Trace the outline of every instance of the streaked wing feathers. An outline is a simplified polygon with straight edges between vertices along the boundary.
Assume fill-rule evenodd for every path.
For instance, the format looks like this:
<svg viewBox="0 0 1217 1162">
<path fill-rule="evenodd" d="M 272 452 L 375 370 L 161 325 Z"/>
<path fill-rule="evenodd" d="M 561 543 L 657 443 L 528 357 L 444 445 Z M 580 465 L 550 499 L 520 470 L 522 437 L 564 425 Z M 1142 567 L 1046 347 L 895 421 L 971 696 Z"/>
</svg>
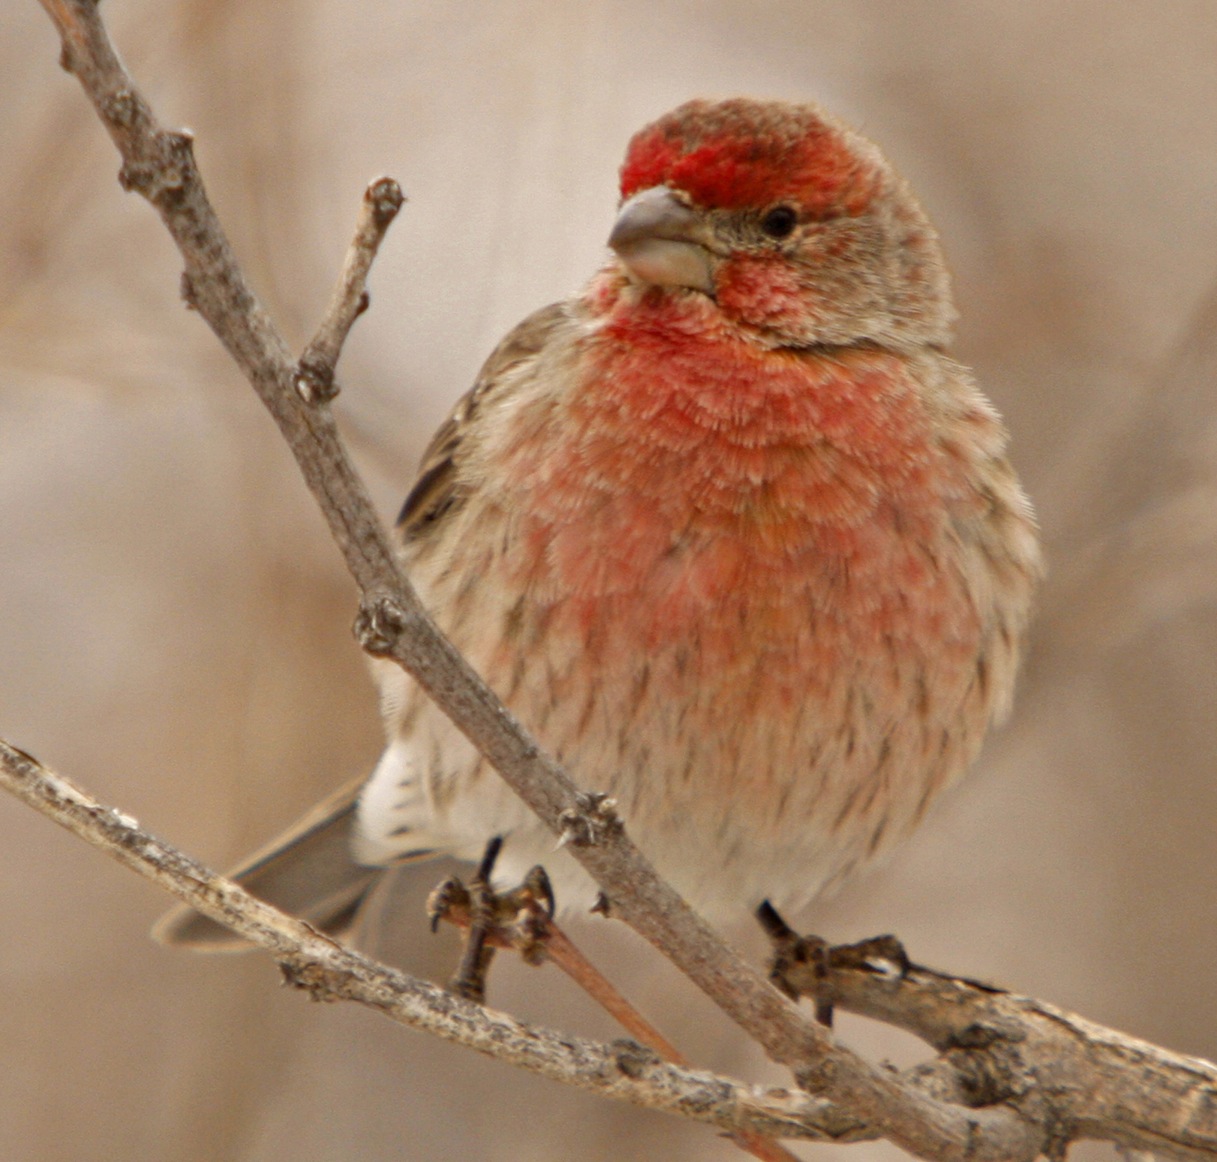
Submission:
<svg viewBox="0 0 1217 1162">
<path fill-rule="evenodd" d="M 464 434 L 480 408 L 518 365 L 534 358 L 545 346 L 553 330 L 568 320 L 567 305 L 558 302 L 536 311 L 507 334 L 483 365 L 472 389 L 459 400 L 424 452 L 416 480 L 398 516 L 397 527 L 404 544 L 423 534 L 459 502 L 459 475 L 456 469 Z"/>
</svg>

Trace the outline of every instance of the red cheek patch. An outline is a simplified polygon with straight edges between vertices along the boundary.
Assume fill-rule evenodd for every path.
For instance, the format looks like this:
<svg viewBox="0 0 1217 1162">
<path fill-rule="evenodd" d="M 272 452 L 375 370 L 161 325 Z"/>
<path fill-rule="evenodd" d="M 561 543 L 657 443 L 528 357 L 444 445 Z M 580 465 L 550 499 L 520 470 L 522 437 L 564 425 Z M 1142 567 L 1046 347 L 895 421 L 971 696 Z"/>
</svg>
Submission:
<svg viewBox="0 0 1217 1162">
<path fill-rule="evenodd" d="M 723 311 L 732 317 L 754 326 L 794 333 L 806 331 L 817 319 L 816 299 L 814 291 L 798 282 L 797 272 L 790 262 L 775 255 L 735 255 L 721 266 L 717 280 L 716 299 Z"/>
</svg>

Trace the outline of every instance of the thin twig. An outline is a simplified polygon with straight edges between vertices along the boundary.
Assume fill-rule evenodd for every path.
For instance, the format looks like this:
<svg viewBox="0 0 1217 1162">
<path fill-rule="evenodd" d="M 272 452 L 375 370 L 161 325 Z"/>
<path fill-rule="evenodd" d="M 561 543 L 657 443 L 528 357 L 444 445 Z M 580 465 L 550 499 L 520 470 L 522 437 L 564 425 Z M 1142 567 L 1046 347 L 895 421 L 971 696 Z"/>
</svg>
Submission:
<svg viewBox="0 0 1217 1162">
<path fill-rule="evenodd" d="M 355 232 L 321 326 L 299 359 L 297 389 L 307 404 L 333 399 L 338 393 L 335 377 L 336 365 L 347 336 L 355 320 L 369 305 L 366 282 L 369 271 L 385 235 L 405 200 L 399 184 L 391 178 L 381 177 L 370 183 L 365 192 Z"/>
<path fill-rule="evenodd" d="M 544 941 L 546 956 L 591 997 L 633 1037 L 649 1047 L 674 1064 L 689 1065 L 687 1058 L 621 994 L 569 938 L 561 927 L 551 920 Z"/>
<path fill-rule="evenodd" d="M 657 1052 L 663 1059 L 674 1065 L 691 1068 L 691 1063 L 599 970 L 570 939 L 559 925 L 551 919 L 546 922 L 543 944 L 546 956 L 610 1015 L 636 1040 Z M 751 1131 L 741 1131 L 732 1136 L 741 1148 L 766 1162 L 799 1162 L 794 1156 L 777 1142 Z"/>
</svg>

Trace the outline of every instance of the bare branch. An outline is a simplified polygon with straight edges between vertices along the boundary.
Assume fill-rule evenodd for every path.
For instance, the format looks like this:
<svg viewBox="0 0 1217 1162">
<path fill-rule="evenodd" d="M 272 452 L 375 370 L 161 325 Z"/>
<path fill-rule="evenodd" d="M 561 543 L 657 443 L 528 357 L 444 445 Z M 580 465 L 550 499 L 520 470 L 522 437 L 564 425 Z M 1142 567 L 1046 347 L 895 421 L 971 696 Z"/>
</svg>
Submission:
<svg viewBox="0 0 1217 1162">
<path fill-rule="evenodd" d="M 1085 1137 L 1107 1140 L 1127 1149 L 1190 1160 L 1217 1158 L 1217 1064 L 1184 1056 L 1101 1026 L 1033 998 L 1014 995 L 990 985 L 937 972 L 909 962 L 898 940 L 884 937 L 831 949 L 815 938 L 789 935 L 775 971 L 788 989 L 907 1030 L 937 1049 L 944 1075 L 963 1087 L 956 1098 L 970 1104 L 1004 1104 L 1052 1130 L 1062 1144 Z"/>
<path fill-rule="evenodd" d="M 396 1021 L 468 1047 L 502 1061 L 599 1094 L 713 1124 L 729 1132 L 832 1140 L 865 1132 L 859 1121 L 822 1098 L 796 1092 L 752 1088 L 713 1074 L 667 1065 L 652 1051 L 630 1040 L 606 1045 L 527 1025 L 363 956 L 263 902 L 140 827 L 136 820 L 99 802 L 16 747 L 0 739 L 0 785 L 46 815 L 185 902 L 272 953 L 289 981 L 320 1000 L 347 999 L 366 1005 Z"/>
<path fill-rule="evenodd" d="M 307 404 L 333 399 L 339 393 L 334 378 L 336 365 L 343 345 L 353 323 L 368 308 L 369 300 L 365 287 L 367 276 L 383 238 L 405 200 L 399 185 L 392 178 L 382 177 L 373 181 L 366 189 L 355 233 L 322 324 L 300 358 L 297 388 Z"/>
</svg>

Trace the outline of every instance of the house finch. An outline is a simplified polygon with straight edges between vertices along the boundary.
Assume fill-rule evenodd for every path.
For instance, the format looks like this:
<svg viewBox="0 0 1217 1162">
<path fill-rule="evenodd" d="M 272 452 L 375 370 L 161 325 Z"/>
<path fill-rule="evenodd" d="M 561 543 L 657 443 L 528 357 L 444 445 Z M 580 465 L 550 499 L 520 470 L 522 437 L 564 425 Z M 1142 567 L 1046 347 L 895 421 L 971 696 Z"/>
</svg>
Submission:
<svg viewBox="0 0 1217 1162">
<path fill-rule="evenodd" d="M 439 624 L 511 709 L 585 788 L 609 793 L 638 845 L 691 903 L 713 915 L 739 914 L 765 897 L 797 907 L 906 835 L 976 755 L 987 726 L 1007 709 L 1040 561 L 1032 512 L 1005 457 L 1006 433 L 967 371 L 946 355 L 954 313 L 938 240 L 916 200 L 873 145 L 813 106 L 738 99 L 689 102 L 638 132 L 627 149 L 609 258 L 580 295 L 532 314 L 503 340 L 430 446 L 399 520 L 403 564 Z M 376 662 L 389 746 L 366 786 L 346 788 L 243 869 L 251 888 L 323 925 L 348 920 L 385 867 L 428 853 L 475 858 L 491 835 L 507 836 L 501 869 L 509 874 L 544 861 L 564 903 L 592 902 L 594 884 L 404 672 Z M 178 913 L 161 934 L 180 943 L 224 939 L 219 927 Z"/>
</svg>

